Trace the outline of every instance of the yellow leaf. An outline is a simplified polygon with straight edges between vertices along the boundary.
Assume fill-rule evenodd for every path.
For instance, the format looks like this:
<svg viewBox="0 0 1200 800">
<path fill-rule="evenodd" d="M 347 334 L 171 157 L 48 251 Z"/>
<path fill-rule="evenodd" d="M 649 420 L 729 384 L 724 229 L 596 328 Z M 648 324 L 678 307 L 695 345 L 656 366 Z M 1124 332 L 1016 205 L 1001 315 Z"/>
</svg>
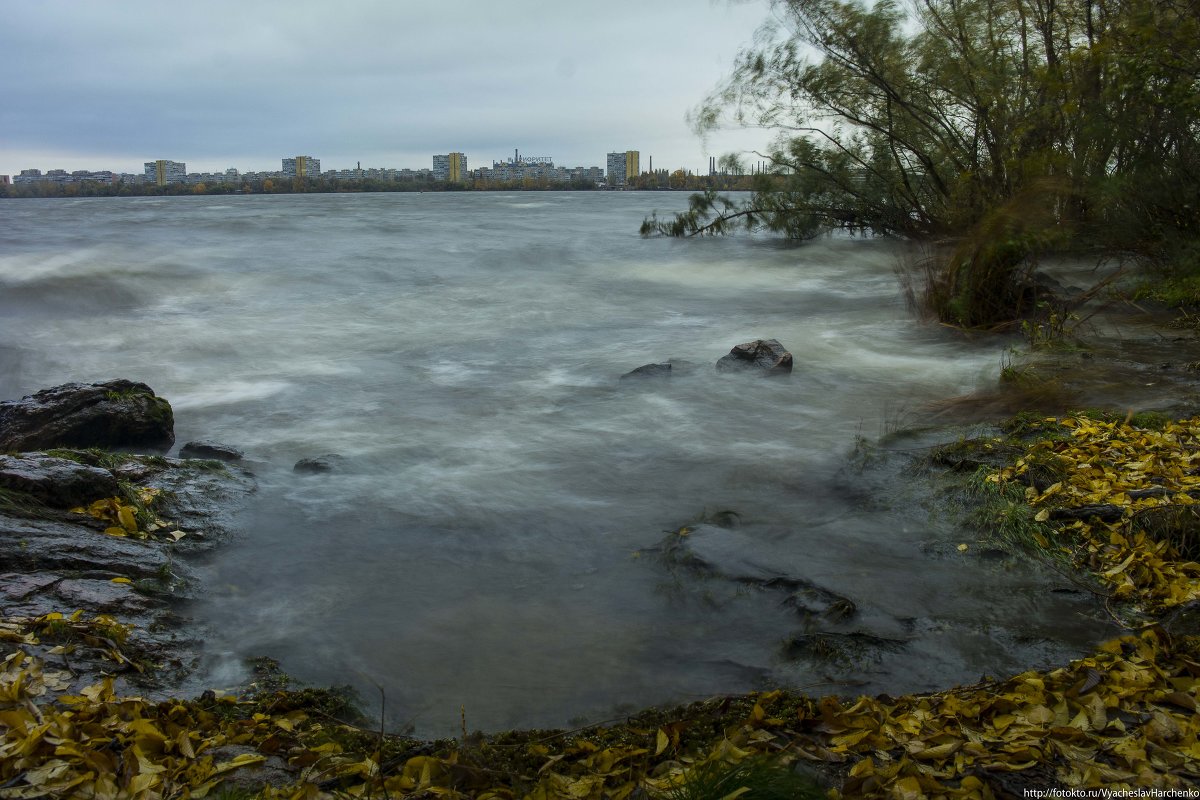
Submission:
<svg viewBox="0 0 1200 800">
<path fill-rule="evenodd" d="M 160 782 L 159 774 L 151 773 L 143 773 L 134 777 L 130 783 L 130 788 L 134 796 L 145 792 Z"/>
<path fill-rule="evenodd" d="M 922 790 L 919 779 L 913 776 L 909 776 L 896 781 L 892 788 L 892 796 L 901 800 L 919 800 L 926 795 Z"/>
<path fill-rule="evenodd" d="M 130 506 L 120 506 L 118 513 L 118 519 L 122 527 L 129 533 L 134 533 L 138 530 L 133 508 Z"/>
<path fill-rule="evenodd" d="M 212 775 L 221 774 L 248 765 L 261 763 L 266 761 L 266 756 L 258 754 L 245 753 L 235 757 L 234 759 L 216 765 L 213 770 Z"/>
<path fill-rule="evenodd" d="M 110 582 L 118 584 L 131 584 L 132 582 L 129 578 L 125 577 L 117 577 L 111 579 Z"/>
<path fill-rule="evenodd" d="M 867 775 L 871 775 L 874 771 L 874 761 L 870 758 L 865 758 L 854 765 L 848 774 L 852 777 L 862 777 Z"/>
<path fill-rule="evenodd" d="M 669 736 L 660 728 L 657 733 L 656 742 L 656 749 L 654 755 L 657 756 L 664 752 L 664 750 L 669 746 Z"/>
<path fill-rule="evenodd" d="M 969 548 L 968 544 L 964 543 L 960 543 L 957 547 L 958 552 L 966 552 Z"/>
<path fill-rule="evenodd" d="M 947 743 L 928 748 L 913 753 L 913 758 L 924 760 L 943 760 L 961 749 L 963 743 L 960 741 L 952 741 Z"/>
</svg>

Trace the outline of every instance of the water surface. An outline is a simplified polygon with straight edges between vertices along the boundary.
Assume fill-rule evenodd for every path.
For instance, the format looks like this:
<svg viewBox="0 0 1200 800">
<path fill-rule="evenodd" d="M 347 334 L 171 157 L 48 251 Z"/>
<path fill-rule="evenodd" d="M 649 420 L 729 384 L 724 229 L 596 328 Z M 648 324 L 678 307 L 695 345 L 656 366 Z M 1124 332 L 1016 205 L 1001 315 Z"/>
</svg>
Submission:
<svg viewBox="0 0 1200 800">
<path fill-rule="evenodd" d="M 211 625 L 209 683 L 235 681 L 243 655 L 272 655 L 306 681 L 385 687 L 393 722 L 433 736 L 456 732 L 464 706 L 471 728 L 565 724 L 608 717 L 636 707 L 785 684 L 851 692 L 927 689 L 1066 659 L 1100 635 L 1103 628 L 1079 597 L 1052 591 L 1063 581 L 1026 566 L 956 550 L 966 535 L 904 486 L 910 463 L 901 454 L 864 473 L 850 457 L 858 437 L 874 438 L 921 416 L 923 405 L 995 379 L 1001 346 L 963 341 L 913 319 L 902 302 L 894 270 L 904 248 L 888 240 L 832 238 L 797 246 L 758 236 L 683 241 L 637 237 L 643 215 L 683 208 L 686 195 L 648 193 L 447 193 L 10 201 L 0 207 L 0 396 L 16 397 L 59 382 L 124 377 L 147 382 L 175 407 L 177 441 L 211 438 L 244 448 L 261 483 L 236 539 L 206 565 L 207 599 L 194 613 Z M 829 662 L 789 651 L 784 642 L 826 624 L 803 620 L 782 590 L 732 578 L 782 574 L 849 598 L 859 614 L 829 627 L 848 636 L 860 632 L 900 643 Z M 795 374 L 774 381 L 716 373 L 711 364 L 740 341 L 776 337 L 796 355 Z M 738 513 L 736 530 L 700 529 L 693 548 L 718 566 L 716 574 L 687 569 L 660 556 L 666 532 L 723 509 Z M 640 365 L 670 359 L 692 362 L 695 369 L 666 381 L 624 384 L 618 376 Z M 344 457 L 341 470 L 321 477 L 294 474 L 295 460 L 327 453 Z"/>
</svg>

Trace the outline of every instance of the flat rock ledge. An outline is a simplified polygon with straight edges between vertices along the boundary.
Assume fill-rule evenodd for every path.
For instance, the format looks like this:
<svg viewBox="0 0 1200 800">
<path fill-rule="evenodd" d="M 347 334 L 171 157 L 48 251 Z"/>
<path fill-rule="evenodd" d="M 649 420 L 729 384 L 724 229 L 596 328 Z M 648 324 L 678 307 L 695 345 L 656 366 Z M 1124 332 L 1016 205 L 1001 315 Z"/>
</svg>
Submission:
<svg viewBox="0 0 1200 800">
<path fill-rule="evenodd" d="M 116 475 L 111 471 L 66 458 L 55 457 L 44 453 L 28 453 L 21 455 L 0 455 L 0 488 L 26 494 L 52 508 L 68 508 L 85 504 L 96 499 L 115 495 L 120 490 Z"/>
<path fill-rule="evenodd" d="M 94 450 L 60 450 L 51 455 L 39 452 L 0 456 L 0 659 L 19 648 L 70 674 L 69 694 L 113 674 L 119 692 L 165 699 L 199 667 L 204 633 L 184 617 L 188 601 L 200 591 L 189 557 L 214 547 L 226 537 L 231 516 L 255 487 L 249 474 L 235 467 L 215 468 L 212 464 L 152 456 L 115 455 Z M 132 532 L 91 505 L 98 500 L 126 509 Z M 45 617 L 57 613 L 63 617 L 54 623 Z"/>
</svg>

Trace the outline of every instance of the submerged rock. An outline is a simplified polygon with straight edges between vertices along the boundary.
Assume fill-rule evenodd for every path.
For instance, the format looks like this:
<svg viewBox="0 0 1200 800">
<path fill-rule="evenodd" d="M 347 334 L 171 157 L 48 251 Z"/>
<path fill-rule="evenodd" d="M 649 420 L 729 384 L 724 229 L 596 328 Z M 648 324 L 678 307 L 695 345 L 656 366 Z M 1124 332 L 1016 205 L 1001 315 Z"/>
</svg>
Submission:
<svg viewBox="0 0 1200 800">
<path fill-rule="evenodd" d="M 141 448 L 165 452 L 174 443 L 173 416 L 170 404 L 145 384 L 120 379 L 96 384 L 71 383 L 43 390 L 19 400 L 0 403 L 0 451 L 29 451 L 60 447 Z"/>
<path fill-rule="evenodd" d="M 111 471 L 64 458 L 57 458 L 41 453 L 27 453 L 18 456 L 0 455 L 0 487 L 25 493 L 53 508 L 70 508 L 116 494 L 118 490 L 117 478 Z"/>
<path fill-rule="evenodd" d="M 678 359 L 669 359 L 665 362 L 646 364 L 622 375 L 619 380 L 631 380 L 635 382 L 648 379 L 667 379 L 678 376 L 687 376 L 696 372 L 697 366 L 695 362 Z"/>
<path fill-rule="evenodd" d="M 179 453 L 181 458 L 190 459 L 207 459 L 233 462 L 242 460 L 245 454 L 241 449 L 210 440 L 196 440 L 184 444 Z"/>
<path fill-rule="evenodd" d="M 312 458 L 300 459 L 294 466 L 294 472 L 312 474 L 331 472 L 341 467 L 345 458 L 337 454 L 325 454 Z"/>
<path fill-rule="evenodd" d="M 672 371 L 672 363 L 651 363 L 639 367 L 626 373 L 620 377 L 620 380 L 642 380 L 658 378 L 670 378 Z"/>
<path fill-rule="evenodd" d="M 716 368 L 720 371 L 758 370 L 767 374 L 790 374 L 793 366 L 793 355 L 776 339 L 758 340 L 737 345 L 732 348 L 729 354 L 716 361 Z"/>
</svg>

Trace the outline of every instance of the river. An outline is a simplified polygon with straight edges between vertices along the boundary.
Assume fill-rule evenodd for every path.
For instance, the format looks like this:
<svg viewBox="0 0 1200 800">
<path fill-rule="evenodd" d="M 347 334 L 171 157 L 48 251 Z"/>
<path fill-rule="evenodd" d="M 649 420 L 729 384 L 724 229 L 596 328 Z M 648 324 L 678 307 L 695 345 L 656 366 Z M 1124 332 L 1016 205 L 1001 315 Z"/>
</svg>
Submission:
<svg viewBox="0 0 1200 800">
<path fill-rule="evenodd" d="M 470 728 L 580 725 L 644 706 L 782 685 L 832 692 L 923 690 L 1058 662 L 1082 652 L 1107 630 L 1096 610 L 1057 576 L 988 551 L 904 479 L 915 462 L 875 452 L 869 470 L 856 446 L 921 419 L 925 405 L 996 380 L 1003 344 L 965 340 L 913 318 L 902 301 L 895 270 L 906 249 L 884 239 L 831 237 L 800 245 L 749 235 L 699 240 L 641 239 L 636 230 L 645 214 L 684 209 L 686 194 L 529 192 L 25 200 L 0 203 L 0 398 L 14 398 L 57 383 L 123 377 L 147 382 L 175 408 L 177 442 L 210 438 L 243 448 L 260 484 L 233 540 L 205 565 L 205 599 L 190 612 L 211 628 L 206 682 L 231 683 L 244 676 L 243 656 L 270 655 L 307 682 L 355 685 L 369 704 L 384 687 L 391 726 L 433 736 Z M 711 366 L 735 344 L 776 337 L 795 354 L 795 372 L 782 380 L 717 372 Z M 728 510 L 736 528 L 707 525 L 675 542 L 710 565 L 706 572 L 662 553 L 672 531 Z M 855 615 L 800 618 L 796 587 L 811 598 L 826 590 L 854 603 Z M 858 647 L 830 659 L 785 643 L 826 629 Z M 693 363 L 668 380 L 621 382 L 623 372 L 668 359 Z M 336 471 L 316 476 L 293 472 L 296 460 L 328 453 L 343 457 Z"/>
</svg>

